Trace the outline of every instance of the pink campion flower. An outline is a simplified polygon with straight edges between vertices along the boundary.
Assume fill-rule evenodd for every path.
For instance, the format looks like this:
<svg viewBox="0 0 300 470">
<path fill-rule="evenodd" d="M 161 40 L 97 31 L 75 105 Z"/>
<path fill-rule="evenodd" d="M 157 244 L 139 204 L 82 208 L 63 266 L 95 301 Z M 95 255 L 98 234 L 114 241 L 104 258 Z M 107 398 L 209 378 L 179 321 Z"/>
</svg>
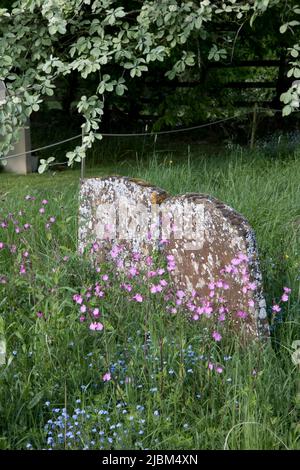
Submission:
<svg viewBox="0 0 300 470">
<path fill-rule="evenodd" d="M 79 322 L 84 322 L 86 320 L 85 316 L 81 315 L 83 316 L 80 316 L 79 320 L 81 321 Z"/>
<path fill-rule="evenodd" d="M 46 213 L 45 212 L 45 208 L 43 207 L 39 209 L 39 213 L 42 214 Z"/>
<path fill-rule="evenodd" d="M 185 292 L 181 290 L 179 290 L 176 292 L 176 296 L 180 299 L 183 299 L 185 296 Z"/>
<path fill-rule="evenodd" d="M 145 261 L 147 266 L 149 266 L 149 267 L 153 265 L 153 258 L 151 256 L 147 256 Z"/>
<path fill-rule="evenodd" d="M 169 240 L 167 239 L 161 239 L 159 242 L 160 245 L 165 245 L 169 244 Z"/>
<path fill-rule="evenodd" d="M 215 283 L 214 282 L 210 282 L 208 285 L 208 287 L 210 290 L 214 290 L 215 287 Z"/>
<path fill-rule="evenodd" d="M 16 234 L 20 233 L 20 228 L 18 227 L 15 228 L 15 233 L 18 233 Z"/>
<path fill-rule="evenodd" d="M 83 301 L 83 299 L 81 295 L 79 294 L 75 294 L 74 296 L 73 294 L 73 299 L 77 304 L 81 305 Z"/>
<path fill-rule="evenodd" d="M 89 325 L 89 329 L 93 331 L 102 331 L 103 329 L 103 324 L 99 322 L 93 322 Z"/>
<path fill-rule="evenodd" d="M 208 368 L 209 370 L 213 370 L 214 369 L 214 365 L 210 362 L 208 364 Z"/>
<path fill-rule="evenodd" d="M 21 275 L 26 274 L 26 269 L 24 265 L 22 264 L 21 263 L 19 272 Z"/>
<path fill-rule="evenodd" d="M 25 223 L 23 227 L 25 231 L 26 230 L 28 230 L 32 227 L 31 226 L 29 223 Z"/>
<path fill-rule="evenodd" d="M 222 337 L 221 334 L 216 331 L 215 330 L 212 334 L 213 339 L 217 342 L 221 341 Z"/>
<path fill-rule="evenodd" d="M 202 315 L 204 312 L 204 307 L 197 307 L 197 313 L 198 315 Z"/>
<path fill-rule="evenodd" d="M 175 302 L 177 306 L 183 305 L 182 304 L 182 300 L 180 299 L 176 299 L 176 302 Z"/>
<path fill-rule="evenodd" d="M 43 313 L 40 311 L 38 311 L 36 315 L 37 315 L 38 318 L 42 318 L 43 317 Z"/>
<path fill-rule="evenodd" d="M 130 284 L 122 283 L 121 286 L 121 288 L 127 291 L 127 292 L 131 292 L 132 288 L 132 285 Z"/>
<path fill-rule="evenodd" d="M 199 320 L 200 317 L 199 316 L 196 312 L 192 317 L 194 321 L 195 319 L 195 321 Z"/>
<path fill-rule="evenodd" d="M 8 227 L 8 224 L 6 222 L 2 222 L 0 225 L 2 229 L 3 228 L 4 229 Z"/>
<path fill-rule="evenodd" d="M 223 283 L 223 288 L 224 290 L 228 290 L 230 287 L 228 283 L 224 282 Z"/>
<path fill-rule="evenodd" d="M 168 284 L 168 282 L 166 280 L 162 279 L 159 281 L 159 283 L 162 287 L 166 287 Z"/>
<path fill-rule="evenodd" d="M 93 315 L 94 317 L 98 317 L 100 314 L 99 308 L 94 308 L 93 311 Z"/>
<path fill-rule="evenodd" d="M 252 308 L 255 306 L 254 300 L 252 299 L 251 298 L 248 302 L 248 306 Z"/>
<path fill-rule="evenodd" d="M 153 293 L 161 292 L 162 291 L 162 287 L 159 285 L 154 285 L 152 284 L 150 288 L 150 292 Z"/>
<path fill-rule="evenodd" d="M 240 310 L 237 312 L 237 317 L 244 319 L 248 316 L 247 312 Z"/>
<path fill-rule="evenodd" d="M 49 220 L 49 222 L 53 224 L 54 222 L 55 224 L 56 218 L 53 216 L 51 216 Z"/>
<path fill-rule="evenodd" d="M 212 298 L 215 296 L 215 291 L 213 290 L 212 289 L 209 293 L 209 297 Z"/>
<path fill-rule="evenodd" d="M 96 242 L 94 242 L 92 246 L 92 250 L 90 251 L 94 252 L 98 252 L 100 248 L 99 244 Z"/>
<path fill-rule="evenodd" d="M 213 311 L 212 307 L 208 306 L 205 306 L 204 309 L 204 313 L 209 316 Z"/>
<path fill-rule="evenodd" d="M 134 277 L 138 275 L 138 271 L 136 267 L 132 266 L 131 268 L 130 266 L 129 273 L 131 277 Z"/>
<path fill-rule="evenodd" d="M 176 268 L 176 264 L 173 262 L 169 262 L 167 266 L 167 270 L 170 272 L 175 270 Z"/>
<path fill-rule="evenodd" d="M 0 242 L 0 250 L 4 249 L 5 246 L 3 242 Z"/>
<path fill-rule="evenodd" d="M 99 299 L 100 298 L 104 297 L 105 294 L 104 293 L 102 290 L 99 290 L 95 291 L 95 297 L 96 295 Z"/>
<path fill-rule="evenodd" d="M 160 268 L 157 270 L 157 274 L 160 276 L 164 274 L 165 273 L 165 269 L 164 268 Z"/>
<path fill-rule="evenodd" d="M 221 322 L 225 321 L 225 314 L 223 313 L 221 313 L 218 318 L 219 321 Z"/>
<path fill-rule="evenodd" d="M 276 304 L 274 306 L 273 304 L 272 311 L 278 313 L 282 310 L 281 309 L 280 306 Z"/>
<path fill-rule="evenodd" d="M 167 255 L 166 259 L 167 257 L 167 261 L 173 262 L 175 259 L 173 255 Z"/>
<path fill-rule="evenodd" d="M 141 254 L 138 252 L 133 252 L 132 255 L 134 261 L 139 261 L 141 258 Z"/>
<path fill-rule="evenodd" d="M 216 287 L 218 288 L 222 288 L 223 286 L 223 281 L 222 280 L 218 280 L 216 283 Z"/>
<path fill-rule="evenodd" d="M 81 313 L 86 313 L 87 309 L 86 305 L 82 304 L 84 305 L 81 305 L 80 310 Z"/>
<path fill-rule="evenodd" d="M 237 265 L 241 264 L 241 260 L 238 258 L 234 258 L 231 260 L 231 264 L 234 266 L 238 266 Z"/>
<path fill-rule="evenodd" d="M 42 203 L 43 205 L 47 205 L 48 204 L 48 200 L 44 199 L 43 198 Z"/>
<path fill-rule="evenodd" d="M 143 302 L 143 298 L 142 295 L 137 293 L 138 294 L 134 294 L 136 295 L 132 297 L 133 301 L 134 299 L 135 301 L 140 303 Z"/>
<path fill-rule="evenodd" d="M 171 311 L 172 314 L 176 314 L 177 313 L 177 309 L 174 307 L 172 307 L 170 311 Z"/>
<path fill-rule="evenodd" d="M 104 281 L 108 281 L 109 278 L 107 274 L 105 274 L 102 276 L 102 280 Z"/>
<path fill-rule="evenodd" d="M 106 382 L 111 380 L 111 374 L 108 372 L 104 374 L 102 378 L 103 381 Z"/>
<path fill-rule="evenodd" d="M 147 275 L 148 278 L 155 277 L 157 275 L 156 271 L 149 271 L 148 270 Z"/>
<path fill-rule="evenodd" d="M 25 258 L 28 258 L 29 256 L 29 255 L 28 251 L 26 251 L 21 255 Z"/>
<path fill-rule="evenodd" d="M 291 293 L 291 289 L 287 287 L 284 287 L 283 289 L 286 294 L 290 294 Z"/>
<path fill-rule="evenodd" d="M 221 374 L 223 372 L 223 368 L 221 366 L 217 366 L 215 369 L 217 373 Z"/>
<path fill-rule="evenodd" d="M 232 271 L 233 270 L 231 265 L 226 265 L 225 268 L 225 272 L 227 273 L 231 273 Z"/>
<path fill-rule="evenodd" d="M 50 225 L 51 224 L 47 223 L 46 222 L 45 227 L 48 231 L 50 229 Z"/>
<path fill-rule="evenodd" d="M 287 302 L 289 300 L 289 296 L 285 293 L 284 293 L 281 298 L 282 303 L 283 302 Z"/>
</svg>

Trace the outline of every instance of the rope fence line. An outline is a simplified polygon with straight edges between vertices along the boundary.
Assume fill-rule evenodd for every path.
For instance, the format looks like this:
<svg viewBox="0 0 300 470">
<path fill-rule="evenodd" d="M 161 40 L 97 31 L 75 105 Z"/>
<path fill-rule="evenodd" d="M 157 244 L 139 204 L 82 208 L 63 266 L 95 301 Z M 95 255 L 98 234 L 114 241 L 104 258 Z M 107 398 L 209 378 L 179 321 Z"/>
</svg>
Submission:
<svg viewBox="0 0 300 470">
<path fill-rule="evenodd" d="M 165 135 L 191 131 L 207 127 L 243 117 L 253 113 L 253 110 L 250 110 L 240 115 L 236 115 L 200 125 L 184 128 L 178 129 L 174 129 L 167 131 L 148 132 L 136 133 L 100 133 L 104 137 L 131 137 L 148 136 L 152 136 Z M 0 162 L 10 159 L 33 153 L 60 145 L 67 142 L 77 139 L 82 138 L 82 133 L 74 136 L 48 145 L 13 155 L 9 155 L 5 157 L 0 157 Z M 269 108 L 258 108 L 257 111 L 260 112 L 270 111 L 275 112 L 282 112 L 282 110 L 273 109 Z"/>
</svg>

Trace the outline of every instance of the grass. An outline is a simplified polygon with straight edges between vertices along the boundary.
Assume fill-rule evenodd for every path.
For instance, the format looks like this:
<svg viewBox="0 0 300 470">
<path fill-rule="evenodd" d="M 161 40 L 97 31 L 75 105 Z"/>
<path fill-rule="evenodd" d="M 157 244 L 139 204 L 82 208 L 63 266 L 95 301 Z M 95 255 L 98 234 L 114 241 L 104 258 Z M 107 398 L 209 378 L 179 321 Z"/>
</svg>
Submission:
<svg viewBox="0 0 300 470">
<path fill-rule="evenodd" d="M 237 338 L 225 340 L 220 347 L 208 341 L 204 329 L 189 323 L 180 315 L 171 317 L 165 313 L 162 300 L 154 299 L 140 304 L 127 301 L 113 283 L 102 306 L 103 332 L 90 332 L 85 324 L 78 321 L 78 310 L 71 297 L 95 282 L 95 276 L 84 259 L 79 258 L 76 253 L 79 170 L 72 170 L 42 175 L 16 176 L 0 173 L 0 223 L 10 212 L 23 221 L 32 224 L 33 228 L 21 236 L 15 234 L 12 228 L 0 232 L 0 241 L 17 245 L 16 260 L 5 250 L 0 251 L 0 274 L 8 278 L 7 284 L 0 285 L 0 314 L 4 321 L 8 360 L 5 366 L 0 366 L 0 448 L 19 449 L 29 447 L 37 449 L 52 447 L 52 437 L 58 448 L 83 448 L 196 449 L 299 449 L 300 400 L 299 369 L 291 360 L 293 340 L 299 339 L 300 209 L 300 154 L 295 151 L 288 155 L 271 157 L 259 150 L 252 153 L 238 149 L 202 157 L 194 147 L 178 159 L 173 153 L 154 152 L 149 159 L 133 158 L 87 169 L 86 176 L 101 176 L 113 173 L 143 178 L 175 194 L 187 192 L 209 193 L 230 205 L 247 217 L 256 232 L 264 280 L 265 293 L 269 306 L 280 298 L 283 285 L 292 287 L 292 296 L 273 332 L 272 342 L 266 345 L 256 344 L 246 349 L 241 347 Z M 24 250 L 29 250 L 31 264 L 25 276 L 20 276 L 19 268 Z M 208 358 L 225 369 L 221 375 L 207 369 Z M 56 221 L 50 230 L 45 229 L 45 218 L 55 215 Z M 40 200 L 49 199 L 44 216 L 39 213 Z M 102 377 L 110 369 L 113 379 L 104 383 Z M 27 194 L 35 196 L 37 201 L 23 201 Z M 36 318 L 37 311 L 43 312 L 43 318 Z M 71 416 L 65 421 L 64 410 Z M 23 215 L 16 216 L 20 210 L 26 211 Z M 71 437 L 78 430 L 82 434 Z"/>
</svg>

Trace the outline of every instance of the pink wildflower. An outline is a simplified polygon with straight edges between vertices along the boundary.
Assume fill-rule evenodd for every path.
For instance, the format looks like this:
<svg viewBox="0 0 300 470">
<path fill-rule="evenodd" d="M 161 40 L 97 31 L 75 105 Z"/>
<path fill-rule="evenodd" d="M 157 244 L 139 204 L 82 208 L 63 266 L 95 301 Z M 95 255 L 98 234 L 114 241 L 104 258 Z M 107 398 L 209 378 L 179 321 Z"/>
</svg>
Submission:
<svg viewBox="0 0 300 470">
<path fill-rule="evenodd" d="M 104 374 L 102 378 L 103 381 L 106 382 L 111 380 L 111 374 L 108 372 Z"/>
<path fill-rule="evenodd" d="M 22 264 L 21 264 L 19 273 L 22 274 L 20 275 L 26 274 L 26 269 L 24 265 Z"/>
<path fill-rule="evenodd" d="M 237 312 L 237 316 L 240 318 L 244 319 L 248 316 L 247 312 L 240 310 Z"/>
<path fill-rule="evenodd" d="M 278 313 L 282 310 L 281 309 L 280 306 L 276 304 L 274 306 L 273 304 L 272 311 Z"/>
<path fill-rule="evenodd" d="M 221 334 L 216 331 L 215 330 L 212 334 L 213 339 L 217 342 L 221 341 L 222 337 Z"/>
<path fill-rule="evenodd" d="M 138 294 L 137 294 L 131 299 L 135 300 L 135 301 L 140 303 L 143 302 L 143 298 L 142 295 Z"/>
<path fill-rule="evenodd" d="M 83 298 L 80 296 L 82 295 L 76 294 L 73 296 L 73 300 L 78 304 L 81 305 L 83 301 Z"/>
<path fill-rule="evenodd" d="M 100 314 L 100 312 L 98 308 L 95 308 L 93 311 L 93 315 L 94 317 L 98 317 Z"/>
<path fill-rule="evenodd" d="M 93 322 L 89 325 L 89 329 L 93 331 L 99 331 L 103 330 L 103 324 L 99 322 Z"/>
</svg>

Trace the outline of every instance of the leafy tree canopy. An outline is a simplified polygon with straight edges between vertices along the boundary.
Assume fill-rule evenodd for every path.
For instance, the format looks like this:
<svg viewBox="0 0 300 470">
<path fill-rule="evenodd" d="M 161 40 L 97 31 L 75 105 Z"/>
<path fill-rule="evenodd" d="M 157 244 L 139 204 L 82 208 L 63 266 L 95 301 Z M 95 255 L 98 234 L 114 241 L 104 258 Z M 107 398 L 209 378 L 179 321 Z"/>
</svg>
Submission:
<svg viewBox="0 0 300 470">
<path fill-rule="evenodd" d="M 0 1 L 0 80 L 6 81 L 7 97 L 0 107 L 0 118 L 1 152 L 6 155 L 17 137 L 18 129 L 24 125 L 31 113 L 37 111 L 45 97 L 53 95 L 58 78 L 77 72 L 84 81 L 92 77 L 95 85 L 89 94 L 82 95 L 77 103 L 77 108 L 84 120 L 82 127 L 84 136 L 81 145 L 67 154 L 70 166 L 74 161 L 80 161 L 96 139 L 101 139 L 99 127 L 103 113 L 105 98 L 110 94 L 122 96 L 128 89 L 132 80 L 144 76 L 159 66 L 169 80 L 179 77 L 196 67 L 201 68 L 203 49 L 206 54 L 205 60 L 218 61 L 227 57 L 226 39 L 228 35 L 223 25 L 233 24 L 237 35 L 244 24 L 254 25 L 256 19 L 272 9 L 280 19 L 279 37 L 288 38 L 290 61 L 289 77 L 300 78 L 300 46 L 296 33 L 299 23 L 300 6 L 293 1 L 273 0 L 240 1 L 236 0 L 199 1 L 181 0 L 129 0 L 125 3 L 119 0 L 18 0 L 10 6 L 4 0 Z M 288 115 L 299 106 L 300 86 L 296 83 L 282 95 L 283 115 Z"/>
</svg>

